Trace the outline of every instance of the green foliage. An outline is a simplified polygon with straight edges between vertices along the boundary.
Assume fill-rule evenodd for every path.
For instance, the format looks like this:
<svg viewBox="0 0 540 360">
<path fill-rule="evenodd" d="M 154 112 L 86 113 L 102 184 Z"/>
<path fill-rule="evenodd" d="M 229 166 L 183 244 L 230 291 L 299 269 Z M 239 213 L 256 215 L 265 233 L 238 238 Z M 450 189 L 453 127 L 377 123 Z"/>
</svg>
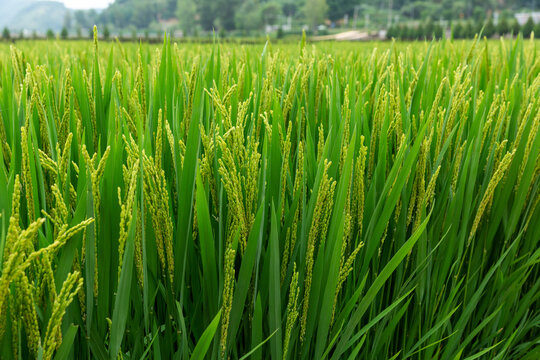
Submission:
<svg viewBox="0 0 540 360">
<path fill-rule="evenodd" d="M 110 31 L 107 25 L 106 27 L 105 25 L 103 33 L 103 37 L 106 41 L 107 40 L 110 38 Z"/>
<path fill-rule="evenodd" d="M 511 23 L 511 31 L 514 36 L 517 36 L 520 32 L 521 28 L 517 20 L 515 18 Z"/>
<path fill-rule="evenodd" d="M 523 36 L 527 38 L 530 37 L 534 30 L 534 23 L 532 19 L 532 17 L 529 17 L 526 23 L 523 25 L 522 30 Z"/>
<path fill-rule="evenodd" d="M 282 27 L 280 26 L 277 31 L 276 37 L 279 39 L 283 38 L 284 36 L 284 31 Z"/>
<path fill-rule="evenodd" d="M 483 31 L 483 35 L 489 38 L 493 37 L 496 33 L 497 30 L 496 29 L 492 20 L 493 19 L 490 19 L 485 23 Z"/>
<path fill-rule="evenodd" d="M 10 31 L 7 27 L 4 27 L 3 31 L 2 32 L 2 39 L 7 40 L 9 40 L 11 36 Z"/>
<path fill-rule="evenodd" d="M 261 10 L 262 20 L 265 24 L 269 25 L 273 25 L 277 23 L 282 12 L 282 10 L 280 4 L 276 1 L 270 1 L 263 4 Z"/>
<path fill-rule="evenodd" d="M 425 34 L 427 38 L 431 38 L 434 34 L 435 28 L 435 26 L 432 20 L 431 19 L 427 19 L 429 20 L 424 24 L 423 29 L 423 34 Z"/>
<path fill-rule="evenodd" d="M 496 28 L 496 32 L 499 36 L 503 36 L 510 33 L 511 32 L 510 25 L 506 19 L 504 18 L 502 18 L 498 23 Z"/>
<path fill-rule="evenodd" d="M 235 16 L 235 24 L 237 29 L 247 32 L 261 29 L 262 25 L 261 17 L 261 10 L 260 3 L 256 0 L 245 0 L 240 6 Z"/>
<path fill-rule="evenodd" d="M 346 13 L 351 19 L 354 12 L 354 7 L 360 4 L 360 2 L 353 0 L 327 0 L 328 10 L 328 18 L 333 21 L 341 20 Z M 368 1 L 363 3 L 369 3 Z"/>
<path fill-rule="evenodd" d="M 0 6 L 0 27 L 7 26 L 14 30 L 27 29 L 36 29 L 41 33 L 49 28 L 58 33 L 64 26 L 70 31 L 92 27 L 95 23 L 101 26 L 107 25 L 118 31 L 123 30 L 129 34 L 134 27 L 141 31 L 147 29 L 153 32 L 169 27 L 173 18 L 177 18 L 180 30 L 192 36 L 197 31 L 203 30 L 206 34 L 223 29 L 229 31 L 240 30 L 240 35 L 256 30 L 260 36 L 265 25 L 281 25 L 290 21 L 296 33 L 300 33 L 302 26 L 307 24 L 313 28 L 316 22 L 318 26 L 328 21 L 332 23 L 332 27 L 363 27 L 368 26 L 373 29 L 382 29 L 397 21 L 414 25 L 415 30 L 420 22 L 424 27 L 428 22 L 449 21 L 473 21 L 476 33 L 479 27 L 475 24 L 483 24 L 493 13 L 498 12 L 502 19 L 512 17 L 514 13 L 532 11 L 535 3 L 530 0 L 391 0 L 387 1 L 373 0 L 324 0 L 296 0 L 115 0 L 104 11 L 88 10 L 69 10 L 59 1 L 11 0 L 3 0 Z M 432 36 L 432 30 L 424 33 Z M 259 11 L 257 18 L 252 17 Z M 254 25 L 258 21 L 259 27 Z"/>
<path fill-rule="evenodd" d="M 94 42 L 77 42 L 0 44 L 0 188 L 5 190 L 0 198 L 0 352 L 2 359 L 266 359 L 535 359 L 538 353 L 540 293 L 540 95 L 537 41 L 510 40 L 357 43 L 286 44 L 246 45 L 172 43 L 166 37 L 162 46 L 98 42 L 96 28 Z M 398 28 L 414 37 L 436 25 L 423 24 L 420 28 Z"/>
<path fill-rule="evenodd" d="M 435 24 L 433 32 L 435 39 L 441 39 L 444 37 L 445 33 L 445 31 L 442 25 L 438 24 Z"/>
<path fill-rule="evenodd" d="M 452 28 L 451 29 L 453 38 L 458 39 L 464 38 L 465 36 L 463 25 L 462 26 L 461 22 L 456 22 L 452 24 Z"/>
<path fill-rule="evenodd" d="M 193 35 L 196 25 L 196 20 L 195 22 L 197 8 L 195 1 L 191 0 L 178 0 L 177 4 L 176 13 L 179 24 L 185 36 Z"/>
<path fill-rule="evenodd" d="M 69 35 L 68 31 L 66 27 L 63 27 L 60 33 L 60 35 L 61 39 L 65 40 L 67 39 Z"/>
<path fill-rule="evenodd" d="M 474 21 L 470 20 L 466 22 L 463 32 L 464 34 L 464 38 L 468 38 L 470 39 L 474 38 L 475 35 L 479 34 L 482 29 L 480 25 L 476 26 Z M 494 28 L 493 24 L 490 19 L 487 23 L 484 30 L 483 35 L 489 38 L 489 37 L 493 36 L 494 32 Z"/>
<path fill-rule="evenodd" d="M 307 21 L 311 28 L 315 30 L 318 25 L 322 24 L 326 17 L 326 14 L 328 10 L 328 5 L 326 4 L 326 0 L 305 0 L 304 11 L 305 16 Z"/>
<path fill-rule="evenodd" d="M 409 27 L 406 25 L 394 25 L 389 28 L 387 32 L 387 38 L 389 39 L 393 38 L 406 40 L 437 39 L 442 39 L 444 35 L 444 30 L 442 26 L 438 23 L 433 23 L 432 21 L 428 21 L 426 24 L 413 27 Z"/>
</svg>

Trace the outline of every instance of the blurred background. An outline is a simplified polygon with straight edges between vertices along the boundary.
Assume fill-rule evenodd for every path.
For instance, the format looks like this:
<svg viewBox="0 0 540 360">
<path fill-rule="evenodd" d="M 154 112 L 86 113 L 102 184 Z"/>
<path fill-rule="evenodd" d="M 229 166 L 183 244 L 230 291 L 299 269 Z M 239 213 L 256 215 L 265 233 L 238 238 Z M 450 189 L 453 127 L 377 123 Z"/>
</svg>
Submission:
<svg viewBox="0 0 540 360">
<path fill-rule="evenodd" d="M 540 33 L 540 0 L 63 0 L 51 1 L 29 0 L 0 0 L 0 26 L 3 40 L 58 38 L 63 39 L 86 39 L 91 37 L 94 23 L 100 30 L 100 37 L 106 39 L 159 41 L 165 32 L 175 38 L 210 38 L 216 34 L 222 38 L 264 38 L 268 36 L 276 38 L 299 37 L 303 30 L 315 40 L 363 40 L 393 38 L 402 39 L 417 39 L 448 36 L 459 38 L 469 38 L 482 29 L 485 36 L 489 37 L 517 35 L 520 31 L 526 37 L 533 32 Z"/>
</svg>

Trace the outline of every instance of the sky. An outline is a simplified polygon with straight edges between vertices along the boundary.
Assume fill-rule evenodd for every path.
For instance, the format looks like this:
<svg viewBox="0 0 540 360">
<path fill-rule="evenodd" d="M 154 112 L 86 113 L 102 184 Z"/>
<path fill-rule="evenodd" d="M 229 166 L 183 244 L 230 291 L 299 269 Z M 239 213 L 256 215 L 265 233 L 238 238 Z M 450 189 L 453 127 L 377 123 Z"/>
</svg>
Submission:
<svg viewBox="0 0 540 360">
<path fill-rule="evenodd" d="M 64 3 L 66 7 L 73 9 L 90 9 L 94 8 L 97 9 L 102 8 L 106 8 L 109 4 L 113 2 L 115 0 L 58 0 Z"/>
</svg>

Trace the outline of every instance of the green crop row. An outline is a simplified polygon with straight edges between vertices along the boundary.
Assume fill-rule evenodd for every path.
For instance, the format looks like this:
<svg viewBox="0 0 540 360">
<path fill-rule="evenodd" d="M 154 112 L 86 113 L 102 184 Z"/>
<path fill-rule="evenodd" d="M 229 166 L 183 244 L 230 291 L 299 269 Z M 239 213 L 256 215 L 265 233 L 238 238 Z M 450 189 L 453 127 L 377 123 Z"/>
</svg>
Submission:
<svg viewBox="0 0 540 360">
<path fill-rule="evenodd" d="M 166 38 L 162 46 L 123 44 L 28 42 L 15 46 L 0 45 L 0 349 L 1 359 L 441 359 L 538 359 L 540 355 L 540 62 L 536 41 L 519 39 L 512 41 L 444 41 L 419 43 L 337 44 L 260 46 L 172 44 Z"/>
</svg>

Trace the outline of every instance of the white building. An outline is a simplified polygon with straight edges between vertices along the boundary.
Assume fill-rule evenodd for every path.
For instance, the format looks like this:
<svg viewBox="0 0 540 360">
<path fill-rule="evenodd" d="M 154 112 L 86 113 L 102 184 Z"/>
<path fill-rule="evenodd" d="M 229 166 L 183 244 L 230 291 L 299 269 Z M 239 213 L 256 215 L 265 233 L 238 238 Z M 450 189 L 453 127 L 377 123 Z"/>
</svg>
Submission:
<svg viewBox="0 0 540 360">
<path fill-rule="evenodd" d="M 540 12 L 527 12 L 525 13 L 516 13 L 515 16 L 516 20 L 518 21 L 519 25 L 523 26 L 528 20 L 531 16 L 535 24 L 540 23 Z"/>
</svg>

